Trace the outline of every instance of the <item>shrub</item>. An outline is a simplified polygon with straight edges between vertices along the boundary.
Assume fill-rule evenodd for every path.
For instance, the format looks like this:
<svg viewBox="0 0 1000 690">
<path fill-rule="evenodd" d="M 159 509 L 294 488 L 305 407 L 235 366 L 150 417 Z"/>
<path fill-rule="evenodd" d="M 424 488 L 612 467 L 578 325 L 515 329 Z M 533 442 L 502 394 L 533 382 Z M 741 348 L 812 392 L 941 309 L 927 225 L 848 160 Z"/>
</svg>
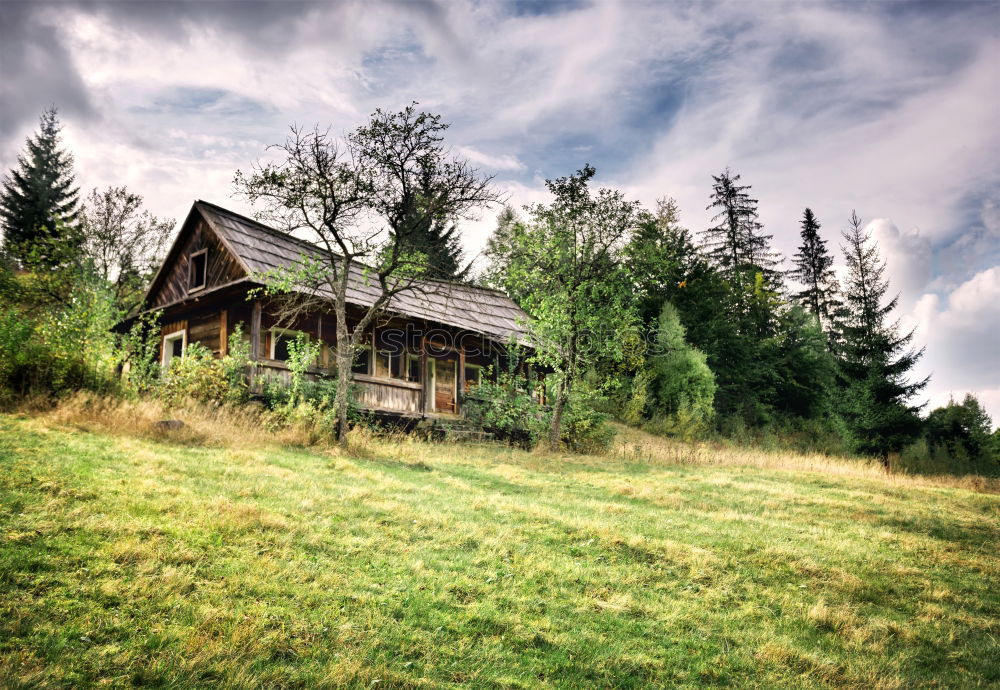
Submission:
<svg viewBox="0 0 1000 690">
<path fill-rule="evenodd" d="M 77 270 L 40 268 L 16 275 L 4 266 L 0 276 L 0 387 L 10 396 L 42 395 L 50 396 L 81 388 L 104 392 L 116 387 L 114 341 L 110 329 L 116 319 L 113 301 L 107 290 L 90 276 Z"/>
<path fill-rule="evenodd" d="M 198 343 L 192 343 L 187 346 L 183 357 L 173 359 L 158 388 L 158 395 L 168 403 L 181 404 L 190 399 L 200 402 L 220 405 L 226 402 L 236 402 L 240 393 L 232 390 L 223 360 L 215 358 L 210 350 Z"/>
<path fill-rule="evenodd" d="M 472 392 L 466 396 L 467 419 L 494 434 L 497 439 L 526 448 L 532 448 L 547 432 L 551 423 L 551 410 L 537 401 L 530 393 L 530 382 L 522 376 L 502 372 L 495 381 L 485 380 Z M 615 432 L 607 423 L 608 415 L 596 410 L 584 392 L 575 393 L 564 410 L 561 437 L 562 443 L 571 450 L 584 453 L 600 452 L 609 446 Z"/>
<path fill-rule="evenodd" d="M 523 376 L 502 372 L 495 381 L 489 381 L 485 375 L 482 383 L 465 396 L 467 419 L 493 434 L 498 439 L 526 448 L 534 447 L 547 426 L 547 416 L 543 408 L 530 394 L 529 382 Z"/>
<path fill-rule="evenodd" d="M 614 438 L 616 431 L 607 423 L 609 416 L 594 409 L 591 403 L 582 396 L 574 396 L 570 401 L 564 412 L 561 436 L 562 443 L 574 451 L 582 453 L 597 454 L 607 450 Z"/>
</svg>

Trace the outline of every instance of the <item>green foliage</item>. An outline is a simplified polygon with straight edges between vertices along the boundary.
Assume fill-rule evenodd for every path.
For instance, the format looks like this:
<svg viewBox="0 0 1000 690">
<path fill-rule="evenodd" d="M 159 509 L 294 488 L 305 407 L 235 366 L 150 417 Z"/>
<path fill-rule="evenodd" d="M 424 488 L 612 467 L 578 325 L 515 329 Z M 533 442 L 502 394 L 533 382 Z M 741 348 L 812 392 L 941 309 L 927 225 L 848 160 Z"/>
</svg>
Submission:
<svg viewBox="0 0 1000 690">
<path fill-rule="evenodd" d="M 10 395 L 55 395 L 78 388 L 106 391 L 116 386 L 115 367 L 117 360 L 114 337 L 110 330 L 119 317 L 106 286 L 77 263 L 70 260 L 72 248 L 51 237 L 38 237 L 21 256 L 22 271 L 14 272 L 6 263 L 0 269 L 0 314 L 4 325 L 0 326 L 0 387 Z"/>
<path fill-rule="evenodd" d="M 148 283 L 164 257 L 174 224 L 174 219 L 159 219 L 142 209 L 143 197 L 123 187 L 109 187 L 100 193 L 95 188 L 85 200 L 80 216 L 80 231 L 83 243 L 82 250 L 97 277 L 103 280 L 113 292 L 116 304 L 122 312 L 129 313 L 138 307 Z"/>
<path fill-rule="evenodd" d="M 526 448 L 534 447 L 551 427 L 552 410 L 540 404 L 532 393 L 532 384 L 522 375 L 502 372 L 493 380 L 492 376 L 484 376 L 483 382 L 465 397 L 467 419 L 493 434 L 496 438 Z M 607 423 L 608 415 L 595 410 L 591 397 L 578 389 L 564 408 L 564 416 L 561 428 L 560 446 L 581 453 L 595 453 L 605 450 L 614 438 L 614 431 Z"/>
<path fill-rule="evenodd" d="M 757 200 L 749 196 L 750 185 L 739 185 L 740 176 L 727 169 L 717 176 L 713 176 L 713 191 L 708 209 L 716 209 L 717 213 L 711 221 L 720 223 L 704 231 L 707 254 L 729 283 L 733 285 L 738 296 L 750 293 L 749 287 L 762 275 L 768 290 L 776 290 L 780 285 L 780 274 L 776 271 L 777 255 L 770 249 L 770 241 L 774 236 L 764 234 L 762 224 L 758 221 Z"/>
<path fill-rule="evenodd" d="M 611 369 L 635 355 L 633 346 L 638 343 L 638 321 L 627 275 L 622 262 L 624 246 L 643 216 L 637 202 L 626 201 L 622 193 L 604 188 L 593 195 L 588 186 L 596 171 L 589 165 L 574 175 L 545 182 L 554 199 L 551 204 L 528 207 L 531 219 L 526 223 L 513 222 L 501 228 L 506 243 L 492 243 L 493 260 L 504 267 L 504 286 L 532 318 L 527 325 L 536 349 L 533 360 L 553 373 L 549 379 L 554 404 L 549 440 L 554 447 L 560 444 L 563 411 L 572 395 L 575 384 L 586 369 Z"/>
<path fill-rule="evenodd" d="M 609 416 L 595 409 L 594 400 L 591 396 L 578 389 L 571 398 L 564 413 L 561 441 L 563 446 L 577 453 L 592 454 L 600 454 L 608 449 L 615 437 L 615 430 L 608 424 Z"/>
<path fill-rule="evenodd" d="M 252 365 L 249 356 L 249 342 L 244 337 L 242 324 L 238 324 L 230 335 L 228 341 L 228 355 L 220 358 L 214 356 L 212 352 L 199 343 L 189 343 L 182 357 L 172 359 L 168 370 L 164 373 L 154 393 L 169 403 L 181 404 L 188 399 L 215 405 L 247 403 L 250 399 L 247 377 Z"/>
<path fill-rule="evenodd" d="M 438 194 L 431 186 L 431 180 L 424 176 L 417 194 L 407 199 L 406 212 L 398 227 L 402 242 L 402 250 L 420 256 L 412 263 L 426 266 L 421 272 L 424 277 L 449 280 L 464 280 L 468 275 L 472 264 L 462 267 L 463 253 L 458 227 L 453 218 L 446 217 L 435 207 L 440 205 Z"/>
<path fill-rule="evenodd" d="M 471 422 L 493 433 L 496 438 L 527 448 L 533 447 L 540 439 L 548 422 L 545 411 L 532 395 L 530 384 L 524 376 L 501 371 L 495 379 L 485 371 L 481 384 L 465 396 L 466 415 Z"/>
<path fill-rule="evenodd" d="M 714 414 L 713 403 L 716 390 L 715 376 L 707 365 L 705 355 L 685 342 L 685 328 L 681 323 L 677 309 L 670 302 L 665 302 L 662 309 L 655 343 L 648 361 L 653 394 L 650 407 L 650 416 L 656 418 L 673 418 L 684 421 L 685 435 L 690 435 L 697 426 L 707 427 Z"/>
<path fill-rule="evenodd" d="M 137 394 L 145 394 L 153 391 L 160 381 L 161 367 L 158 356 L 161 343 L 160 328 L 160 310 L 138 315 L 128 332 L 117 336 L 116 351 L 125 391 Z"/>
<path fill-rule="evenodd" d="M 848 425 L 855 452 L 880 457 L 887 466 L 889 453 L 898 451 L 914 441 L 922 430 L 917 408 L 906 403 L 926 386 L 927 380 L 912 382 L 906 376 L 922 355 L 922 350 L 910 349 L 913 332 L 900 335 L 898 321 L 889 321 L 898 303 L 898 297 L 887 300 L 888 282 L 884 277 L 885 264 L 856 214 L 852 214 L 849 230 L 843 233 L 846 244 L 843 248 L 849 271 L 844 293 L 844 306 L 838 326 L 837 338 L 842 390 L 840 411 Z"/>
<path fill-rule="evenodd" d="M 0 193 L 0 222 L 3 226 L 6 251 L 19 261 L 23 261 L 37 240 L 44 238 L 57 240 L 62 245 L 79 246 L 80 238 L 73 228 L 78 200 L 78 189 L 74 187 L 73 157 L 60 147 L 59 126 L 55 107 L 41 114 L 39 131 L 26 141 L 26 151 L 18 156 L 18 167 L 5 174 Z"/>
<path fill-rule="evenodd" d="M 156 393 L 168 403 L 181 404 L 188 400 L 194 400 L 204 403 L 219 405 L 231 402 L 240 402 L 243 398 L 240 388 L 233 389 L 223 360 L 213 356 L 212 352 L 199 343 L 189 343 L 185 349 L 184 355 L 171 360 L 169 368 L 165 373 Z"/>
<path fill-rule="evenodd" d="M 839 289 L 833 268 L 833 257 L 828 253 L 825 242 L 819 234 L 820 225 L 811 209 L 806 208 L 801 223 L 801 237 L 802 243 L 793 258 L 795 268 L 788 274 L 805 287 L 794 294 L 794 299 L 811 313 L 820 325 L 830 324 L 840 304 L 838 297 Z"/>
<path fill-rule="evenodd" d="M 937 408 L 928 415 L 925 425 L 926 455 L 943 471 L 955 474 L 974 474 L 995 475 L 1000 474 L 1000 449 L 996 448 L 992 428 L 992 421 L 975 396 L 968 393 L 960 404 L 951 399 L 946 406 Z"/>
</svg>

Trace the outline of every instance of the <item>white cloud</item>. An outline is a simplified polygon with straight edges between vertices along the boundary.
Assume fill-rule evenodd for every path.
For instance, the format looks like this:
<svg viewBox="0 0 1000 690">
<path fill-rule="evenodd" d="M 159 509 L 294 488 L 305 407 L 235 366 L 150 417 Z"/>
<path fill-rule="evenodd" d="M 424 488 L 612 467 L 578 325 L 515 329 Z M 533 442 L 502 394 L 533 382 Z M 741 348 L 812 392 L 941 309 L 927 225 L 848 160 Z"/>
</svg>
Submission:
<svg viewBox="0 0 1000 690">
<path fill-rule="evenodd" d="M 931 374 L 932 378 L 926 394 L 932 406 L 942 405 L 951 397 L 960 400 L 966 392 L 976 394 L 996 423 L 1000 424 L 1000 334 L 1000 265 L 978 273 L 957 287 L 944 299 L 933 293 L 924 295 L 916 304 L 913 313 L 917 326 L 916 341 L 926 344 L 926 356 L 919 368 L 921 375 Z"/>
<path fill-rule="evenodd" d="M 466 158 L 473 163 L 487 167 L 499 171 L 517 171 L 524 170 L 526 166 L 519 160 L 515 156 L 507 154 L 493 155 L 479 151 L 472 147 L 466 146 L 458 147 L 458 153 Z"/>
</svg>

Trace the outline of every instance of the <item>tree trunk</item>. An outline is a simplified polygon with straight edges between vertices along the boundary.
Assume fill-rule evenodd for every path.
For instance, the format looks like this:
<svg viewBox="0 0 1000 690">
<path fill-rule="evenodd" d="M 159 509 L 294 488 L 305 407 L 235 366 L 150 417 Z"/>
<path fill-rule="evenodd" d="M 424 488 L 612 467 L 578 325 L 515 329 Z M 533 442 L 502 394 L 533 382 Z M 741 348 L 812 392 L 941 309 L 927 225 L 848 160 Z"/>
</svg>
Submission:
<svg viewBox="0 0 1000 690">
<path fill-rule="evenodd" d="M 337 386 L 335 396 L 335 405 L 337 416 L 335 435 L 339 445 L 344 448 L 347 443 L 350 376 L 353 354 L 353 350 L 347 342 L 342 340 L 336 345 Z"/>
<path fill-rule="evenodd" d="M 555 451 L 559 449 L 561 444 L 561 434 L 562 418 L 567 396 L 564 394 L 565 386 L 561 381 L 554 405 L 552 423 L 550 430 L 549 445 L 551 450 Z"/>
</svg>

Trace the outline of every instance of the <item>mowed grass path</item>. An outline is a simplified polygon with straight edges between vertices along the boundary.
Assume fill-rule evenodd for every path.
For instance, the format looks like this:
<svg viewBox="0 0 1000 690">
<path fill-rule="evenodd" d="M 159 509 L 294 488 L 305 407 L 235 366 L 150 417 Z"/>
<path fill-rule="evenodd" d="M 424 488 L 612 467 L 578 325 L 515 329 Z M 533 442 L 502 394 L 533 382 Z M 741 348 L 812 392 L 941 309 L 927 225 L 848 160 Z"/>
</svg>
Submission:
<svg viewBox="0 0 1000 690">
<path fill-rule="evenodd" d="M 715 685 L 763 687 L 998 687 L 1000 677 L 1000 496 L 947 488 L 911 487 L 820 474 L 744 467 L 641 464 L 606 458 L 560 458 L 495 448 L 371 442 L 353 458 L 300 449 L 203 448 L 91 433 L 23 417 L 0 416 L 0 687 L 156 686 L 161 687 L 699 687 Z"/>
</svg>

